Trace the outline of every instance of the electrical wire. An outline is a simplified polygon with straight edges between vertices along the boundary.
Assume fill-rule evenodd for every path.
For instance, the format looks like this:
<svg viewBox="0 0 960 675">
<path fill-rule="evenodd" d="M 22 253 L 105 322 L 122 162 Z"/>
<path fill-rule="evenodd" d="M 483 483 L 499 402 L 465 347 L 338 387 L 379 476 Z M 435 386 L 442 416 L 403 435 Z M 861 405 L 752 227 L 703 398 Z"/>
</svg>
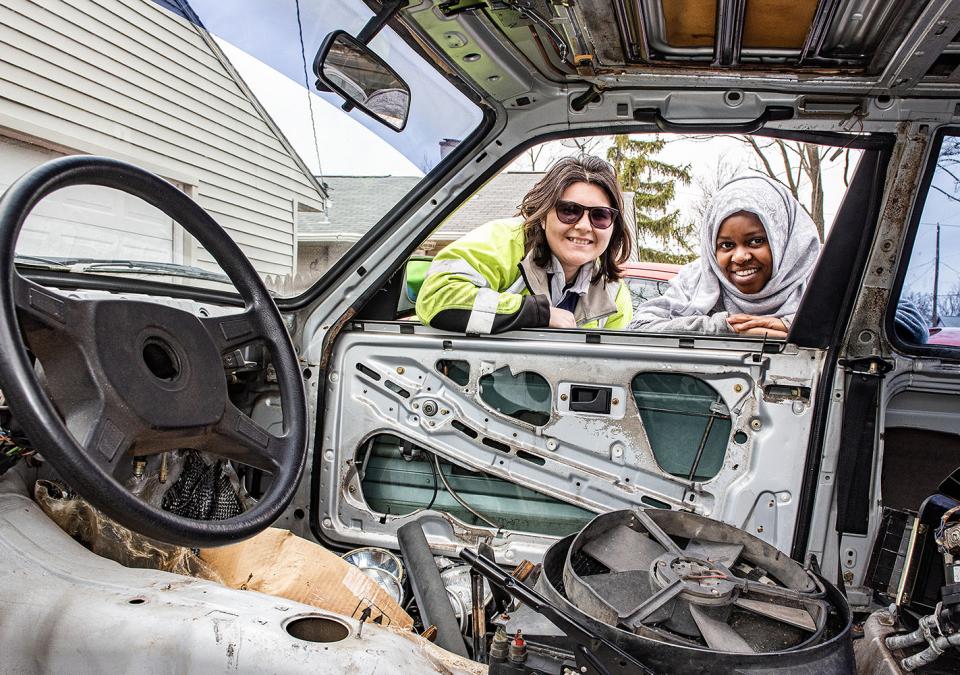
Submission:
<svg viewBox="0 0 960 675">
<path fill-rule="evenodd" d="M 439 489 L 439 482 L 437 468 L 436 464 L 431 461 L 430 463 L 433 479 L 433 494 L 430 501 L 424 510 L 430 510 L 433 506 L 438 495 Z"/>
<path fill-rule="evenodd" d="M 319 143 L 314 113 L 313 100 L 309 80 L 303 33 L 299 0 L 295 0 L 297 22 L 303 68 L 305 90 L 306 92 L 310 115 L 312 132 L 319 176 L 321 184 L 323 181 L 323 171 L 320 156 Z"/>
<path fill-rule="evenodd" d="M 499 531 L 501 528 L 474 509 L 461 498 L 452 488 L 447 481 L 440 467 L 438 457 L 433 454 L 433 459 L 435 467 L 440 479 L 448 493 L 465 509 L 481 521 L 489 526 L 494 528 Z"/>
</svg>

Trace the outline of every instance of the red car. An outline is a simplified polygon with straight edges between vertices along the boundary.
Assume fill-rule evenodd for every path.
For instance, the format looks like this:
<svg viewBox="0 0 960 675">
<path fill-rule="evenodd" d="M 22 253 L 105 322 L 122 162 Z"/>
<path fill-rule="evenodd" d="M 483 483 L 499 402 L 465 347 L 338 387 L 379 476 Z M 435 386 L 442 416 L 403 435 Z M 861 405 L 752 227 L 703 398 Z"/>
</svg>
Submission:
<svg viewBox="0 0 960 675">
<path fill-rule="evenodd" d="M 930 329 L 930 337 L 927 344 L 933 345 L 960 346 L 960 328 L 954 327 L 934 327 Z"/>
<path fill-rule="evenodd" d="M 622 266 L 623 275 L 631 293 L 634 311 L 643 302 L 661 295 L 665 292 L 670 280 L 678 273 L 682 266 L 677 264 L 648 262 L 627 262 Z"/>
</svg>

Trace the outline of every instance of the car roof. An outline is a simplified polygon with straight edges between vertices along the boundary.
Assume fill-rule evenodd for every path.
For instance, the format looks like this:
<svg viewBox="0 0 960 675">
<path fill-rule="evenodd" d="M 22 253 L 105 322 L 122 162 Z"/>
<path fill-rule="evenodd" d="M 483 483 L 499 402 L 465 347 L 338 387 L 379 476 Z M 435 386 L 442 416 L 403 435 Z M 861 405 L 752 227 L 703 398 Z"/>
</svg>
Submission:
<svg viewBox="0 0 960 675">
<path fill-rule="evenodd" d="M 621 267 L 624 276 L 628 278 L 646 278 L 666 281 L 671 279 L 678 273 L 682 266 L 677 264 L 668 263 L 646 262 L 626 262 Z"/>
<path fill-rule="evenodd" d="M 524 85 L 523 69 L 551 82 L 585 82 L 606 89 L 647 86 L 693 89 L 710 87 L 901 96 L 946 97 L 960 95 L 960 10 L 954 0 L 869 0 L 853 1 L 783 0 L 719 0 L 715 3 L 701 0 L 638 0 L 632 3 L 556 3 L 551 0 L 526 0 L 522 3 L 461 0 L 442 3 L 436 8 L 411 7 L 403 13 L 420 34 L 456 68 L 499 101 Z"/>
</svg>

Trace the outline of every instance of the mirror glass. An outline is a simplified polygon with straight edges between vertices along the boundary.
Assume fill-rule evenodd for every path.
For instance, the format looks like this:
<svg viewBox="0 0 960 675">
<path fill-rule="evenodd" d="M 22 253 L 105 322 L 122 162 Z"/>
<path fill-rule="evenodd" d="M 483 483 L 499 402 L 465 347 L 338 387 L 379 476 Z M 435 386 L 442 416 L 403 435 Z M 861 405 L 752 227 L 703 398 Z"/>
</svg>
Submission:
<svg viewBox="0 0 960 675">
<path fill-rule="evenodd" d="M 321 81 L 364 112 L 399 132 L 405 126 L 409 110 L 410 92 L 408 85 L 378 56 L 367 47 L 348 34 L 340 32 L 335 34 L 323 56 L 317 74 Z"/>
</svg>

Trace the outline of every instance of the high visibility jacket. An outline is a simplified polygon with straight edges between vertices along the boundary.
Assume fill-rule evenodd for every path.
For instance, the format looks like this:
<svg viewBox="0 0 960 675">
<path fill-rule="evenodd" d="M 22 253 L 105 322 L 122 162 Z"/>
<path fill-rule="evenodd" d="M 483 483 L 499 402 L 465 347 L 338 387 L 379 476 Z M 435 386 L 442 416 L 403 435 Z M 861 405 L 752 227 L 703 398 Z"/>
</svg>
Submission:
<svg viewBox="0 0 960 675">
<path fill-rule="evenodd" d="M 546 327 L 549 323 L 550 303 L 548 271 L 533 263 L 531 256 L 524 257 L 524 237 L 522 219 L 512 218 L 492 221 L 474 230 L 441 250 L 431 264 L 416 301 L 416 313 L 423 323 L 446 330 L 476 334 L 487 334 L 522 328 Z M 632 303 L 628 287 L 621 281 L 610 283 L 603 279 L 591 282 L 586 293 L 580 297 L 573 313 L 579 328 L 625 329 L 632 317 Z"/>
</svg>

